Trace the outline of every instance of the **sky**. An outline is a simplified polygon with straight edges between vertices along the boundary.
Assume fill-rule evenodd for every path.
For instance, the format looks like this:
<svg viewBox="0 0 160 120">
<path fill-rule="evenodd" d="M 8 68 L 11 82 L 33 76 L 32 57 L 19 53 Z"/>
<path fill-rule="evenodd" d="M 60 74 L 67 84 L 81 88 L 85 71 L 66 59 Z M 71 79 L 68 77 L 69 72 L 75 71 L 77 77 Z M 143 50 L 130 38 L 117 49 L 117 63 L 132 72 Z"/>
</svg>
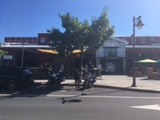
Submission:
<svg viewBox="0 0 160 120">
<path fill-rule="evenodd" d="M 141 15 L 141 20 L 145 25 L 140 30 L 136 28 L 135 31 L 135 35 L 140 36 L 160 36 L 160 14 L 159 16 L 160 9 L 159 4 L 160 6 L 160 0 L 0 0 L 0 42 L 3 43 L 4 41 L 4 37 L 37 37 L 38 33 L 46 33 L 47 29 L 51 29 L 52 27 L 57 28 L 63 31 L 61 19 L 59 18 L 58 14 L 65 15 L 68 11 L 73 17 L 78 17 L 81 22 L 87 20 L 91 23 L 92 18 L 94 17 L 98 18 L 101 14 L 104 8 L 108 6 L 108 17 L 110 21 L 110 26 L 115 26 L 115 31 L 114 36 L 131 36 L 133 33 L 133 16 L 137 17 Z"/>
</svg>

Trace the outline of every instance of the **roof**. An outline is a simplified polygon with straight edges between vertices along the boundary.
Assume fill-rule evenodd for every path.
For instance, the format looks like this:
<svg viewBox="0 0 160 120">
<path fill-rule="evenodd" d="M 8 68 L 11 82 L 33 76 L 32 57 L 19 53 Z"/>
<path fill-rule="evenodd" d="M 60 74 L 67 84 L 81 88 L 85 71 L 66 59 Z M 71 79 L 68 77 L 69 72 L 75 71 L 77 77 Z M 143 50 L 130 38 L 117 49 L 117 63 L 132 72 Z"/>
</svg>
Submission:
<svg viewBox="0 0 160 120">
<path fill-rule="evenodd" d="M 135 48 L 160 48 L 160 46 L 152 45 L 135 45 Z M 126 48 L 133 48 L 133 45 L 127 45 Z"/>
<path fill-rule="evenodd" d="M 44 45 L 30 44 L 2 44 L 1 47 L 4 48 L 50 48 L 50 46 L 48 45 Z"/>
</svg>

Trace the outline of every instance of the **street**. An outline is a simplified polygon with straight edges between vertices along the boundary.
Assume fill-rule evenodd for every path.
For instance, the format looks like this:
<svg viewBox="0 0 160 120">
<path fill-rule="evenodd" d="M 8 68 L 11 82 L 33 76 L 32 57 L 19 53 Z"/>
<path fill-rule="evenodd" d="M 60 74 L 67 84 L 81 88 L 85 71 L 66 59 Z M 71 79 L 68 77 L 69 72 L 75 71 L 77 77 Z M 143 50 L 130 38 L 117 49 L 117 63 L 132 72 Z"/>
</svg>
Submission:
<svg viewBox="0 0 160 120">
<path fill-rule="evenodd" d="M 43 86 L 37 86 L 36 88 L 25 90 L 11 92 L 5 91 L 0 91 L 0 120 L 54 120 L 99 120 L 97 119 L 104 120 L 157 120 L 160 116 L 159 111 L 160 113 L 160 94 L 156 93 L 152 93 L 134 92 L 116 89 L 98 88 L 82 90 L 75 90 L 75 86 L 64 86 L 60 89 L 55 91 L 48 90 Z"/>
</svg>

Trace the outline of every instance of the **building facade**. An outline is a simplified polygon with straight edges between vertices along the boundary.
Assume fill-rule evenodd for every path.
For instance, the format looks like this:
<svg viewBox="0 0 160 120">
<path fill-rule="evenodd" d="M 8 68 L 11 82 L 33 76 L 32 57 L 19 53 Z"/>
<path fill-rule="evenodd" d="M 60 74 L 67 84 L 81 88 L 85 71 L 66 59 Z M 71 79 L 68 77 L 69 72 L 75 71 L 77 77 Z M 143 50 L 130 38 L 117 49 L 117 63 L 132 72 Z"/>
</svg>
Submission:
<svg viewBox="0 0 160 120">
<path fill-rule="evenodd" d="M 145 59 L 160 60 L 160 36 L 136 36 L 135 39 L 135 62 L 141 60 Z M 133 40 L 132 36 L 117 36 L 117 38 L 127 41 L 129 43 L 126 46 L 126 72 L 128 75 L 133 66 Z M 159 69 L 159 65 L 158 63 L 156 64 L 140 64 L 142 65 L 136 64 L 137 67 L 146 67 L 150 66 L 154 68 L 154 72 L 155 71 Z M 144 73 L 147 71 L 145 70 L 143 73 Z"/>
<path fill-rule="evenodd" d="M 51 63 L 54 61 L 55 66 L 59 59 L 57 59 L 56 55 L 50 54 L 46 54 L 42 52 L 38 51 L 38 49 L 51 49 L 49 45 L 50 42 L 48 37 L 48 33 L 38 33 L 38 37 L 5 37 L 4 42 L 2 45 L 2 49 L 8 52 L 8 54 L 3 57 L 3 62 L 1 59 L 1 64 L 6 65 L 20 66 L 35 67 L 42 67 L 49 63 Z M 106 41 L 102 47 L 96 51 L 89 51 L 85 53 L 84 58 L 84 63 L 88 63 L 91 60 L 96 67 L 101 66 L 101 72 L 104 74 L 129 74 L 129 73 L 133 66 L 133 41 L 132 36 L 115 36 L 111 39 Z M 135 39 L 135 61 L 146 59 L 160 60 L 160 36 L 136 36 Z M 74 60 L 75 64 L 73 65 L 78 65 L 80 61 L 79 60 L 80 57 L 79 54 L 73 54 L 71 60 Z M 158 65 L 156 65 L 155 69 L 158 69 Z"/>
<path fill-rule="evenodd" d="M 20 66 L 37 69 L 42 68 L 44 69 L 45 68 L 49 66 L 53 66 L 56 70 L 58 68 L 60 64 L 65 64 L 66 74 L 69 76 L 71 69 L 76 67 L 79 68 L 80 66 L 80 53 L 75 53 L 69 56 L 63 57 L 53 53 L 51 46 L 48 44 L 50 44 L 49 37 L 48 39 L 49 34 L 47 33 L 40 33 L 39 32 L 38 37 L 5 37 L 4 42 L 1 47 L 5 51 L 7 51 L 7 55 L 4 55 L 2 60 L 1 58 L 0 63 L 1 61 L 0 65 L 9 66 Z M 88 50 L 84 52 L 83 63 L 85 64 L 87 64 L 91 61 L 96 67 L 96 63 L 95 59 L 96 54 L 94 51 Z"/>
<path fill-rule="evenodd" d="M 97 62 L 101 64 L 101 72 L 104 74 L 125 74 L 126 72 L 126 46 L 128 43 L 128 42 L 118 38 L 117 38 L 114 37 L 109 40 L 107 40 L 101 48 L 97 50 L 97 58 L 99 62 Z"/>
</svg>

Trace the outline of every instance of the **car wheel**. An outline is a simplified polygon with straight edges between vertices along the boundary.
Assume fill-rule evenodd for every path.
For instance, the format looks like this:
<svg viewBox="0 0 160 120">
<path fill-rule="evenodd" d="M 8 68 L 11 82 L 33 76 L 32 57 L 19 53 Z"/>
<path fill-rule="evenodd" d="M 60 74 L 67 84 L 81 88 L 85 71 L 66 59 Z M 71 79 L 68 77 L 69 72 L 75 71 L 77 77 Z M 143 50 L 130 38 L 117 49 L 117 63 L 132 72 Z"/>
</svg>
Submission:
<svg viewBox="0 0 160 120">
<path fill-rule="evenodd" d="M 14 90 L 16 87 L 16 82 L 13 80 L 8 80 L 6 86 L 8 90 Z"/>
</svg>

